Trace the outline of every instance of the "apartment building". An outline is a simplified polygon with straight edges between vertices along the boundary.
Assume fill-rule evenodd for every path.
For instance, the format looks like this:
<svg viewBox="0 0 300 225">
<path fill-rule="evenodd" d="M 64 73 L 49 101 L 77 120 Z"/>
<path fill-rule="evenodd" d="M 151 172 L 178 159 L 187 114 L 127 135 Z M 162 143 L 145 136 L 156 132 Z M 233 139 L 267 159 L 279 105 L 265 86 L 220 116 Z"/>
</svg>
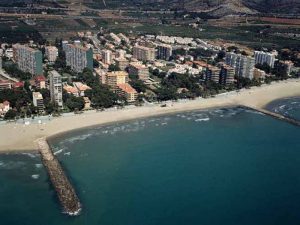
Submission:
<svg viewBox="0 0 300 225">
<path fill-rule="evenodd" d="M 66 64 L 71 67 L 72 70 L 76 72 L 81 72 L 86 68 L 93 69 L 93 52 L 91 48 L 88 48 L 80 46 L 81 45 L 66 44 L 65 48 L 66 58 Z"/>
<path fill-rule="evenodd" d="M 54 46 L 46 46 L 45 49 L 45 55 L 49 62 L 53 63 L 54 62 L 55 62 L 58 56 L 58 49 Z"/>
<path fill-rule="evenodd" d="M 33 75 L 39 75 L 43 74 L 43 66 L 42 61 L 43 59 L 42 52 L 24 45 L 16 44 L 14 45 L 13 46 L 13 59 L 17 64 L 19 69 L 24 72 L 27 72 Z"/>
<path fill-rule="evenodd" d="M 49 72 L 49 78 L 50 82 L 49 87 L 50 89 L 51 101 L 56 104 L 60 107 L 63 107 L 62 90 L 62 80 L 61 75 L 56 71 L 54 70 Z"/>
<path fill-rule="evenodd" d="M 136 62 L 133 62 L 129 64 L 128 70 L 129 74 L 133 75 L 138 76 L 138 78 L 144 81 L 148 80 L 150 75 L 149 73 L 149 69 L 144 65 L 140 63 Z"/>
<path fill-rule="evenodd" d="M 154 61 L 156 57 L 156 52 L 154 48 L 151 48 L 143 46 L 138 45 L 133 47 L 133 58 L 134 58 L 141 61 Z"/>
</svg>

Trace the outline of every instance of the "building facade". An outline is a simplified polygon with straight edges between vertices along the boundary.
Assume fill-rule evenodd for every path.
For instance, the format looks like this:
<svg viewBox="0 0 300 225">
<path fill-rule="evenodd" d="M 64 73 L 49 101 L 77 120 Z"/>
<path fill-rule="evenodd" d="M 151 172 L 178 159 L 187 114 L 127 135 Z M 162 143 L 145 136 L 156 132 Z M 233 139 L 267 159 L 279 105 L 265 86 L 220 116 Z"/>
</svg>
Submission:
<svg viewBox="0 0 300 225">
<path fill-rule="evenodd" d="M 43 113 L 44 111 L 44 103 L 42 94 L 39 92 L 34 92 L 32 93 L 33 99 L 33 104 L 36 108 L 37 107 L 39 113 Z"/>
<path fill-rule="evenodd" d="M 248 79 L 253 79 L 254 76 L 255 60 L 253 57 L 243 55 L 230 52 L 226 54 L 226 58 L 225 60 L 226 64 L 234 68 L 235 70 L 235 75 L 239 77 L 250 78 Z"/>
<path fill-rule="evenodd" d="M 116 89 L 116 93 L 120 96 L 125 97 L 127 102 L 130 103 L 135 102 L 137 99 L 138 94 L 136 90 L 128 84 L 126 83 L 124 84 L 118 84 Z"/>
<path fill-rule="evenodd" d="M 101 79 L 102 84 L 105 84 L 110 86 L 112 90 L 116 90 L 118 84 L 124 84 L 128 83 L 129 77 L 128 73 L 124 71 L 114 71 L 112 72 L 108 72 L 104 75 L 103 79 Z"/>
<path fill-rule="evenodd" d="M 219 83 L 224 86 L 226 86 L 230 85 L 234 83 L 235 69 L 232 67 L 227 65 L 223 65 L 221 68 L 220 75 L 220 79 Z"/>
<path fill-rule="evenodd" d="M 160 59 L 165 60 L 169 60 L 172 55 L 172 47 L 171 45 L 161 44 L 162 45 L 158 45 L 157 48 L 157 58 Z"/>
<path fill-rule="evenodd" d="M 48 61 L 53 63 L 54 62 L 55 62 L 58 56 L 58 49 L 54 46 L 46 46 L 45 49 L 45 56 L 47 57 Z"/>
<path fill-rule="evenodd" d="M 86 48 L 79 45 L 67 44 L 66 45 L 65 49 L 66 57 L 66 62 L 67 66 L 70 66 L 73 71 L 77 72 L 81 72 L 86 68 L 93 69 L 93 52 L 91 48 Z"/>
<path fill-rule="evenodd" d="M 129 74 L 133 75 L 138 76 L 138 78 L 144 81 L 148 80 L 150 75 L 149 73 L 149 69 L 144 65 L 139 63 L 133 63 L 135 62 L 131 63 L 130 62 L 128 69 Z"/>
<path fill-rule="evenodd" d="M 49 84 L 51 99 L 51 101 L 60 107 L 63 107 L 62 89 L 62 80 L 61 75 L 56 71 L 54 70 L 49 72 L 49 80 L 50 80 Z"/>
<path fill-rule="evenodd" d="M 274 66 L 274 64 L 276 60 L 276 58 L 275 54 L 262 51 L 256 51 L 254 52 L 255 64 L 259 64 L 263 65 L 265 63 L 271 67 L 272 69 Z"/>
<path fill-rule="evenodd" d="M 154 61 L 156 57 L 156 52 L 154 48 L 151 48 L 143 46 L 138 45 L 133 47 L 133 58 L 138 59 L 136 60 L 147 61 Z"/>
<path fill-rule="evenodd" d="M 33 75 L 39 75 L 43 74 L 43 65 L 42 61 L 43 59 L 42 52 L 38 50 L 26 46 L 24 45 L 17 44 L 13 45 L 13 58 L 14 60 L 17 64 L 19 69 L 24 72 L 27 72 Z"/>
</svg>

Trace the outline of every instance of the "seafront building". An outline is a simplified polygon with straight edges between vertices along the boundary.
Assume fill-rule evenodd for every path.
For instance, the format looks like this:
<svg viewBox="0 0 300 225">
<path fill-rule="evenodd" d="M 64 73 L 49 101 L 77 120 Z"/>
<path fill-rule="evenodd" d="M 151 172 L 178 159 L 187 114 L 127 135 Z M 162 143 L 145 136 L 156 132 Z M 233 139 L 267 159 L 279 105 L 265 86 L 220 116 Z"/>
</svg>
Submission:
<svg viewBox="0 0 300 225">
<path fill-rule="evenodd" d="M 230 85 L 234 83 L 235 69 L 233 67 L 223 64 L 225 65 L 222 65 L 220 73 L 220 77 L 219 82 L 221 85 L 226 86 Z"/>
<path fill-rule="evenodd" d="M 54 70 L 49 72 L 49 80 L 50 80 L 49 84 L 51 100 L 54 103 L 58 106 L 61 107 L 63 107 L 62 90 L 62 78 L 60 74 L 56 71 Z"/>
<path fill-rule="evenodd" d="M 43 113 L 44 111 L 44 102 L 42 94 L 39 92 L 33 92 L 32 94 L 33 100 L 33 104 L 36 108 L 37 107 L 39 113 Z"/>
<path fill-rule="evenodd" d="M 129 77 L 128 73 L 124 71 L 114 71 L 112 72 L 107 72 L 101 79 L 101 83 L 104 84 L 105 84 L 111 87 L 111 89 L 115 91 L 117 87 L 117 85 L 121 84 L 125 84 L 128 83 Z"/>
<path fill-rule="evenodd" d="M 220 75 L 221 69 L 217 67 L 209 65 L 206 67 L 205 76 L 205 81 L 212 81 L 216 83 L 219 83 L 220 79 Z"/>
<path fill-rule="evenodd" d="M 285 61 L 279 60 L 280 61 L 276 61 L 275 66 L 274 66 L 276 71 L 278 71 L 280 73 L 285 73 L 286 75 L 290 75 L 291 72 L 293 67 L 294 67 L 294 63 L 291 61 L 287 61 L 289 60 Z"/>
<path fill-rule="evenodd" d="M 255 66 L 255 60 L 253 57 L 241 55 L 242 54 L 238 54 L 231 52 L 229 53 L 227 53 L 226 56 L 225 60 L 226 64 L 232 66 L 234 69 L 235 67 L 235 75 L 239 77 L 250 78 L 248 79 L 253 79 L 253 75 Z"/>
<path fill-rule="evenodd" d="M 45 55 L 49 62 L 53 63 L 54 62 L 55 62 L 58 56 L 58 49 L 54 46 L 46 46 L 45 49 Z"/>
<path fill-rule="evenodd" d="M 255 64 L 261 64 L 263 65 L 265 63 L 268 65 L 272 68 L 274 67 L 274 64 L 276 60 L 276 57 L 274 53 L 272 53 L 261 51 L 256 51 L 254 52 Z"/>
<path fill-rule="evenodd" d="M 2 103 L 0 103 L 0 116 L 4 116 L 11 108 L 10 106 L 10 102 L 9 101 L 5 101 Z"/>
<path fill-rule="evenodd" d="M 76 72 L 82 72 L 84 69 L 85 68 L 93 69 L 93 52 L 91 48 L 81 47 L 83 46 L 71 44 L 66 44 L 65 48 L 66 58 L 66 64 L 71 67 L 72 70 Z"/>
<path fill-rule="evenodd" d="M 154 48 L 151 48 L 143 46 L 138 45 L 133 47 L 133 58 L 134 58 L 141 61 L 154 61 L 156 57 L 156 52 Z"/>
<path fill-rule="evenodd" d="M 149 73 L 149 69 L 144 65 L 140 63 L 136 62 L 133 62 L 129 64 L 128 71 L 130 75 L 133 75 L 138 76 L 139 79 L 143 81 L 144 81 L 148 80 L 150 75 Z"/>
<path fill-rule="evenodd" d="M 14 45 L 13 46 L 13 59 L 17 64 L 19 69 L 24 72 L 27 72 L 33 75 L 39 75 L 43 74 L 43 65 L 42 61 L 43 59 L 42 52 L 24 45 L 16 44 Z"/>
<path fill-rule="evenodd" d="M 130 84 L 124 83 L 126 84 L 118 84 L 116 88 L 116 93 L 120 96 L 121 96 L 125 97 L 127 102 L 130 103 L 135 102 L 137 99 L 138 94 L 136 90 L 129 85 Z"/>
</svg>

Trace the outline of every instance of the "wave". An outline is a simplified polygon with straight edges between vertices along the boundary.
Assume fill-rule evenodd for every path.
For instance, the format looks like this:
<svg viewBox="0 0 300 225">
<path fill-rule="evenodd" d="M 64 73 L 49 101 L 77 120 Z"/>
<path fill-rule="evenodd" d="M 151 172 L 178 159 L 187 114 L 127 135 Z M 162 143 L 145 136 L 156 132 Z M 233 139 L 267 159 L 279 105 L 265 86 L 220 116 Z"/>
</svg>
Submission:
<svg viewBox="0 0 300 225">
<path fill-rule="evenodd" d="M 37 179 L 41 176 L 38 174 L 34 174 L 30 176 L 34 179 Z"/>
<path fill-rule="evenodd" d="M 29 156 L 31 158 L 35 158 L 39 155 L 38 154 L 30 153 L 22 153 L 22 155 Z"/>
<path fill-rule="evenodd" d="M 195 122 L 201 122 L 205 121 L 205 122 L 210 120 L 210 118 L 206 117 L 208 118 L 196 119 Z"/>
<path fill-rule="evenodd" d="M 35 167 L 39 169 L 40 168 L 44 165 L 40 164 L 35 164 Z"/>
</svg>

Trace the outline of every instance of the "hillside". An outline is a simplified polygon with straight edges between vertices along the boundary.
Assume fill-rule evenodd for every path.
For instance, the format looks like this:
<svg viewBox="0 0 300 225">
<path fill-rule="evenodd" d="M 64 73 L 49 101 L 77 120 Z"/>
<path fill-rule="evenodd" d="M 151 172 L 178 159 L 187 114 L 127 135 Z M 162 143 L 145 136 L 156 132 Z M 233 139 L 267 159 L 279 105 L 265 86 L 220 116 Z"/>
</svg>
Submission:
<svg viewBox="0 0 300 225">
<path fill-rule="evenodd" d="M 220 16 L 232 14 L 245 13 L 251 14 L 256 13 L 274 13 L 291 14 L 295 14 L 300 13 L 300 0 L 106 0 L 106 7 L 104 5 L 102 0 L 92 0 L 94 4 L 91 5 L 96 6 L 98 8 L 112 8 L 137 7 L 145 9 L 185 9 L 189 11 L 206 11 L 210 12 L 214 15 Z"/>
</svg>

